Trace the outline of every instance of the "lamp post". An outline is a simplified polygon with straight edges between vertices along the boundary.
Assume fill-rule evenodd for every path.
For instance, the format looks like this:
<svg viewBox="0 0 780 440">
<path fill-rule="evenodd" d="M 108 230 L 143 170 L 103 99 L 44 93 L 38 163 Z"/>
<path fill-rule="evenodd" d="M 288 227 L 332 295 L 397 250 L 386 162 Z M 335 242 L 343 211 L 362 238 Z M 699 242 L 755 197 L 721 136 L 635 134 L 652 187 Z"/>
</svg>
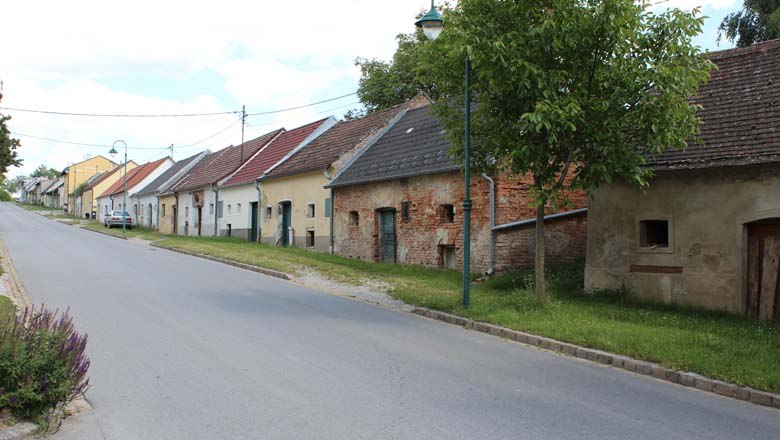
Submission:
<svg viewBox="0 0 780 440">
<path fill-rule="evenodd" d="M 116 149 L 117 144 L 121 144 L 124 148 L 124 160 L 123 183 L 123 193 L 122 216 L 122 229 L 123 237 L 127 236 L 126 235 L 126 208 L 127 190 L 126 186 L 127 182 L 127 144 L 122 140 L 116 140 L 113 144 L 109 154 L 114 158 L 118 153 Z"/>
<path fill-rule="evenodd" d="M 470 88 L 471 76 L 471 70 L 470 59 L 467 52 L 465 63 L 465 133 L 464 148 L 465 162 L 464 166 L 465 182 L 463 207 L 464 215 L 463 273 L 463 295 L 462 302 L 464 307 L 468 307 L 470 303 L 470 222 L 472 203 L 470 197 L 470 146 L 471 92 Z M 443 30 L 443 20 L 441 15 L 435 7 L 434 0 L 431 0 L 431 9 L 414 23 L 417 27 L 421 28 L 425 36 L 430 40 L 436 40 Z"/>
</svg>

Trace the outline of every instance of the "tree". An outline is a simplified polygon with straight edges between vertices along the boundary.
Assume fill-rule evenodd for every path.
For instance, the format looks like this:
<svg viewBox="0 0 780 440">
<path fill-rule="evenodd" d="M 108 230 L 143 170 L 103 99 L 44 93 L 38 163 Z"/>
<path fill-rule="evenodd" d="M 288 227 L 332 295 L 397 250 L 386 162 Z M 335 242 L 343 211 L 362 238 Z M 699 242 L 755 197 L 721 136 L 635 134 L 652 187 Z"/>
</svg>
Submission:
<svg viewBox="0 0 780 440">
<path fill-rule="evenodd" d="M 42 163 L 39 167 L 30 174 L 30 177 L 43 177 L 47 179 L 56 179 L 61 175 L 60 171 L 56 170 L 57 169 L 47 167 Z"/>
<path fill-rule="evenodd" d="M 746 47 L 758 42 L 780 38 L 780 0 L 744 0 L 742 10 L 728 14 L 722 21 L 719 27 L 719 39 L 725 35 L 726 39 L 733 43 L 736 39 L 736 45 L 740 47 Z"/>
<path fill-rule="evenodd" d="M 445 30 L 418 58 L 427 64 L 417 69 L 431 75 L 439 100 L 433 105 L 454 146 L 452 154 L 462 161 L 464 124 L 464 65 L 466 52 L 472 61 L 472 114 L 473 164 L 478 167 L 496 169 L 519 175 L 528 175 L 533 178 L 532 204 L 536 207 L 535 256 L 535 288 L 538 301 L 546 301 L 544 270 L 544 225 L 545 205 L 560 206 L 569 203 L 565 195 L 572 190 L 592 190 L 603 183 L 621 178 L 640 186 L 647 185 L 652 172 L 643 167 L 646 154 L 660 153 L 666 148 L 681 148 L 698 133 L 697 107 L 687 100 L 707 78 L 712 65 L 690 39 L 700 33 L 703 22 L 698 10 L 686 13 L 675 8 L 656 15 L 630 0 L 574 1 L 566 0 L 462 0 L 445 18 Z"/>
<path fill-rule="evenodd" d="M 17 148 L 21 145 L 19 139 L 12 138 L 6 124 L 12 117 L 0 114 L 0 176 L 4 176 L 9 167 L 22 165 L 22 160 L 18 158 Z M 2 100 L 2 94 L 0 94 L 0 100 Z"/>
</svg>

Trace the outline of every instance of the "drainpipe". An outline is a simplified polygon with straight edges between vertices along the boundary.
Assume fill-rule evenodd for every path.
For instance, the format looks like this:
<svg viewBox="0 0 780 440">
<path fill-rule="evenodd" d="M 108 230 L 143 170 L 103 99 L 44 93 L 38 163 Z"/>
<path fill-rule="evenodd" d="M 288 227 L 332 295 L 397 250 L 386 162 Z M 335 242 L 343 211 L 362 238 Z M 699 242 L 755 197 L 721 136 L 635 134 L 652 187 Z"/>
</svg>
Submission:
<svg viewBox="0 0 780 440">
<path fill-rule="evenodd" d="M 490 237 L 489 260 L 489 266 L 486 272 L 487 275 L 494 275 L 495 247 L 495 234 L 493 230 L 495 223 L 495 187 L 494 180 L 484 173 L 483 173 L 481 177 L 489 183 L 489 197 L 490 213 L 489 217 Z"/>
<path fill-rule="evenodd" d="M 260 182 L 256 180 L 255 184 L 256 183 L 255 187 L 257 192 L 257 220 L 258 218 L 257 225 L 258 229 L 257 234 L 257 242 L 262 242 L 262 227 L 261 225 L 263 220 L 261 214 L 263 210 L 261 206 L 261 197 Z"/>
<path fill-rule="evenodd" d="M 214 192 L 215 196 L 214 211 L 214 220 L 215 224 L 214 229 L 214 236 L 218 238 L 218 211 L 217 207 L 219 199 L 218 198 L 218 188 L 216 184 L 213 184 L 212 187 L 211 191 Z"/>
<path fill-rule="evenodd" d="M 334 223 L 335 205 L 335 193 L 334 188 L 330 188 L 331 211 L 330 214 L 329 235 L 330 243 L 330 254 L 333 255 L 335 251 Z M 323 171 L 324 176 L 328 181 L 332 181 L 332 177 L 328 174 L 327 167 Z"/>
</svg>

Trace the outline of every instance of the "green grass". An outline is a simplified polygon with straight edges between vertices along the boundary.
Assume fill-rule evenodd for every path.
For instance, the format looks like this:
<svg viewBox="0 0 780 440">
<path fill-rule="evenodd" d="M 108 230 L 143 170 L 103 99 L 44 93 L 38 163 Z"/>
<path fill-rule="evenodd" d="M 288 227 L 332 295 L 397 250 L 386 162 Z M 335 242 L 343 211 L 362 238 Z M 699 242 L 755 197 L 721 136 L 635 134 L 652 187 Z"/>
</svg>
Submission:
<svg viewBox="0 0 780 440">
<path fill-rule="evenodd" d="M 151 241 L 158 240 L 164 236 L 150 229 L 142 227 L 134 227 L 126 229 L 126 238 L 138 238 Z M 85 229 L 89 229 L 98 231 L 113 235 L 119 236 L 123 235 L 121 226 L 110 228 L 105 227 L 102 223 L 94 222 L 81 226 Z"/>
<path fill-rule="evenodd" d="M 40 206 L 33 204 L 24 203 L 18 202 L 14 202 L 16 205 L 30 211 L 61 211 L 61 209 L 47 207 L 45 206 Z"/>
<path fill-rule="evenodd" d="M 465 310 L 461 305 L 461 276 L 459 272 L 406 265 L 372 263 L 295 248 L 283 248 L 246 242 L 233 238 L 207 238 L 164 235 L 141 228 L 129 231 L 128 236 L 137 236 L 167 246 L 295 274 L 312 269 L 328 279 L 358 285 L 371 281 L 388 285 L 390 295 L 411 304 L 444 311 L 560 340 L 663 364 L 672 368 L 689 371 L 759 389 L 780 393 L 780 325 L 759 323 L 738 316 L 670 305 L 638 303 L 630 298 L 627 292 L 602 292 L 586 295 L 583 291 L 583 263 L 550 267 L 548 277 L 549 300 L 543 305 L 537 303 L 533 294 L 533 275 L 528 270 L 494 277 L 472 285 L 472 306 Z M 101 224 L 86 226 L 107 231 Z M 121 230 L 112 229 L 111 233 L 121 234 Z"/>
</svg>

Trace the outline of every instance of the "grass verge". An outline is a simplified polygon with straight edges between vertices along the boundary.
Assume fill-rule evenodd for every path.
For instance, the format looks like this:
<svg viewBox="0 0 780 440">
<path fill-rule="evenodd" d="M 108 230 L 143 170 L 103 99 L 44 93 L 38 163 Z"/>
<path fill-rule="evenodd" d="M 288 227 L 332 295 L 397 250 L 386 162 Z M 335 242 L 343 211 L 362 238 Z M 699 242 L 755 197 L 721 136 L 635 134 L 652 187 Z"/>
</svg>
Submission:
<svg viewBox="0 0 780 440">
<path fill-rule="evenodd" d="M 372 263 L 295 248 L 283 248 L 246 242 L 231 238 L 213 238 L 170 236 L 139 228 L 129 231 L 128 235 L 155 241 L 165 246 L 204 254 L 294 274 L 312 270 L 331 280 L 358 285 L 368 282 L 380 282 L 389 287 L 389 294 L 409 304 L 431 308 L 506 327 L 661 364 L 671 368 L 694 372 L 718 379 L 773 392 L 780 391 L 780 325 L 760 323 L 729 314 L 668 305 L 639 303 L 631 299 L 627 292 L 615 291 L 587 294 L 583 292 L 583 262 L 550 267 L 548 273 L 549 300 L 544 304 L 537 303 L 533 293 L 533 273 L 528 270 L 497 276 L 472 286 L 472 306 L 464 309 L 461 304 L 461 276 L 459 272 L 406 265 Z M 121 230 L 112 229 L 111 233 L 121 234 Z"/>
<path fill-rule="evenodd" d="M 27 210 L 32 211 L 61 211 L 61 209 L 47 207 L 45 206 L 40 206 L 33 204 L 24 203 L 18 202 L 14 202 L 16 205 Z"/>
<path fill-rule="evenodd" d="M 150 229 L 142 227 L 134 227 L 126 229 L 125 236 L 128 238 L 138 238 L 151 241 L 159 240 L 159 239 L 164 238 L 164 236 Z M 93 222 L 83 225 L 81 228 L 93 230 L 122 237 L 123 233 L 121 227 L 106 228 L 102 223 Z"/>
</svg>

